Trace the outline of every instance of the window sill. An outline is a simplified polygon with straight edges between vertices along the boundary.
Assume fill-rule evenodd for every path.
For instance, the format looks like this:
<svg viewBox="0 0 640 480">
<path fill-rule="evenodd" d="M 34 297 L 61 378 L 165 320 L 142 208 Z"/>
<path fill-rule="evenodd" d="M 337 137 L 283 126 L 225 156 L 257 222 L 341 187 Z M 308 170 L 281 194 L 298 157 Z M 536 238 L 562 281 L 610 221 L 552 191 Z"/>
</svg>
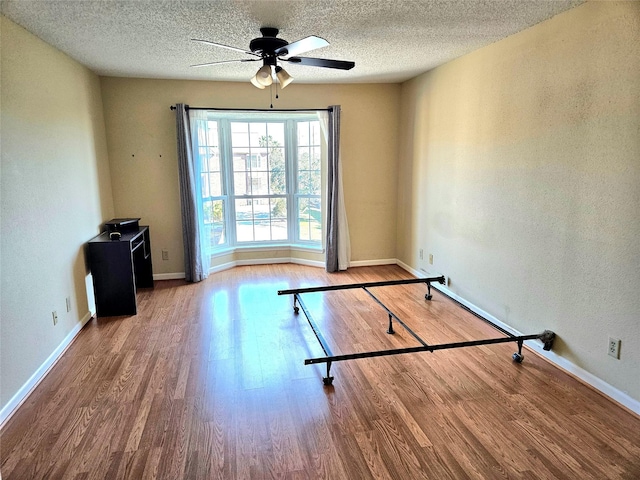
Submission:
<svg viewBox="0 0 640 480">
<path fill-rule="evenodd" d="M 216 249 L 211 251 L 211 257 L 214 258 L 223 256 L 239 252 L 269 252 L 286 250 L 316 253 L 324 253 L 324 248 L 321 246 L 313 246 L 301 244 L 268 244 L 270 245 L 248 246 L 239 246 Z"/>
</svg>

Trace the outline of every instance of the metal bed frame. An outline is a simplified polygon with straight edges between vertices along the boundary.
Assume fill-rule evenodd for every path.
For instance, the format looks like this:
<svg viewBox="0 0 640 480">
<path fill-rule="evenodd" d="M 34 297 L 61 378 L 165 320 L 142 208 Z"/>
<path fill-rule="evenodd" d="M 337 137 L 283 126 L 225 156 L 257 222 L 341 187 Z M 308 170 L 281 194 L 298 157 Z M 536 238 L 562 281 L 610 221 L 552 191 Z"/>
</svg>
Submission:
<svg viewBox="0 0 640 480">
<path fill-rule="evenodd" d="M 427 293 L 424 298 L 428 301 L 432 300 L 431 283 L 435 282 L 444 285 L 445 281 L 445 276 L 434 277 L 336 285 L 296 289 L 282 290 L 278 291 L 278 295 L 294 295 L 293 309 L 296 314 L 302 309 L 307 320 L 325 355 L 324 357 L 309 358 L 304 361 L 305 365 L 326 363 L 326 377 L 322 377 L 324 385 L 332 385 L 334 377 L 329 374 L 333 362 L 357 359 L 422 352 L 492 344 L 516 342 L 519 350 L 512 355 L 512 359 L 519 364 L 523 361 L 522 348 L 524 340 L 540 339 L 544 344 L 543 348 L 547 351 L 551 350 L 556 334 L 548 329 L 539 334 L 523 335 L 515 335 L 485 318 L 477 316 L 505 335 L 505 337 L 430 345 L 422 339 L 380 300 L 368 289 L 376 287 L 422 283 L 427 284 Z M 307 293 L 341 290 L 346 289 L 362 289 L 378 304 L 387 312 L 389 320 L 387 334 L 395 334 L 393 320 L 400 324 L 421 346 L 363 352 L 350 354 L 334 355 L 319 329 L 312 316 L 302 300 L 302 294 Z"/>
</svg>

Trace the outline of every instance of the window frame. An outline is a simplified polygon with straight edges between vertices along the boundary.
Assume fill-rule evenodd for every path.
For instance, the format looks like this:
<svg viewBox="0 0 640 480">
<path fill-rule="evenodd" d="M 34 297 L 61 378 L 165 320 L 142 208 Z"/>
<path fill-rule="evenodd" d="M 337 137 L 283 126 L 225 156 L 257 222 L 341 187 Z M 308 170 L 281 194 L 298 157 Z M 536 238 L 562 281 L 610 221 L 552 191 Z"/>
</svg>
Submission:
<svg viewBox="0 0 640 480">
<path fill-rule="evenodd" d="M 326 140 L 321 132 L 322 124 L 315 110 L 300 113 L 282 112 L 223 112 L 211 110 L 207 112 L 207 122 L 213 121 L 217 122 L 218 143 L 218 153 L 220 160 L 221 195 L 202 197 L 203 205 L 208 202 L 222 201 L 225 242 L 219 245 L 207 242 L 208 252 L 212 255 L 243 249 L 257 250 L 272 247 L 276 248 L 285 246 L 298 249 L 314 251 L 323 251 L 325 238 L 325 196 L 327 153 Z M 236 195 L 234 182 L 232 137 L 231 126 L 233 122 L 248 123 L 284 123 L 285 190 L 285 194 Z M 287 213 L 287 240 L 255 240 L 255 216 L 252 216 L 254 231 L 254 241 L 237 241 L 237 225 L 236 200 L 244 198 L 253 199 L 268 199 L 285 198 Z M 305 147 L 320 147 L 320 191 L 317 195 L 299 192 L 298 177 L 299 168 L 297 160 L 299 151 L 298 138 L 298 124 L 304 122 L 319 122 L 319 145 L 311 144 Z M 321 214 L 321 234 L 319 240 L 305 240 L 300 237 L 300 220 L 298 212 L 299 201 L 304 198 L 316 199 L 320 206 Z M 209 171 L 201 171 L 200 176 L 206 173 L 208 179 Z M 200 196 L 205 192 L 200 188 Z"/>
</svg>

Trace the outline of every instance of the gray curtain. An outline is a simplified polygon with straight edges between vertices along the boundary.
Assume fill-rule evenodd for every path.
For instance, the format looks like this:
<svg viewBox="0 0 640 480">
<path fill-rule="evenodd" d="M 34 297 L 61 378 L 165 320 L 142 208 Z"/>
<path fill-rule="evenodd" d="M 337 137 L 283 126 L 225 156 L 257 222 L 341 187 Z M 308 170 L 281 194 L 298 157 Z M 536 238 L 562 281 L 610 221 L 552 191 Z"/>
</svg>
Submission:
<svg viewBox="0 0 640 480">
<path fill-rule="evenodd" d="M 200 193 L 198 187 L 198 170 L 192 146 L 192 135 L 188 107 L 183 104 L 176 104 L 177 141 L 182 223 L 184 248 L 185 280 L 192 282 L 198 282 L 208 277 L 209 266 L 204 259 L 201 238 L 201 231 L 199 219 L 200 214 L 198 206 Z"/>
<path fill-rule="evenodd" d="M 339 105 L 329 107 L 327 133 L 328 155 L 327 198 L 326 258 L 326 272 L 334 272 L 348 269 L 350 256 L 350 243 L 342 186 L 342 177 L 340 159 L 340 117 L 341 109 Z"/>
</svg>

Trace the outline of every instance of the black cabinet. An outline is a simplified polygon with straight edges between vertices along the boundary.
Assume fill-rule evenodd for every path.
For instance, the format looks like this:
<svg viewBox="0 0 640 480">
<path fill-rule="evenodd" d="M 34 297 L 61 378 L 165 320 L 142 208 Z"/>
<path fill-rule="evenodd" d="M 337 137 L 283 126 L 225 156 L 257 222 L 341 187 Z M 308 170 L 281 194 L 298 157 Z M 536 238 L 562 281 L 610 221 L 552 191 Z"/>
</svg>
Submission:
<svg viewBox="0 0 640 480">
<path fill-rule="evenodd" d="M 137 288 L 153 288 L 153 278 L 149 230 L 148 226 L 138 226 L 136 223 L 120 230 L 117 235 L 112 235 L 115 230 L 112 228 L 92 239 L 88 243 L 89 262 L 93 280 L 97 316 L 135 315 L 137 311 L 136 292 Z"/>
</svg>

